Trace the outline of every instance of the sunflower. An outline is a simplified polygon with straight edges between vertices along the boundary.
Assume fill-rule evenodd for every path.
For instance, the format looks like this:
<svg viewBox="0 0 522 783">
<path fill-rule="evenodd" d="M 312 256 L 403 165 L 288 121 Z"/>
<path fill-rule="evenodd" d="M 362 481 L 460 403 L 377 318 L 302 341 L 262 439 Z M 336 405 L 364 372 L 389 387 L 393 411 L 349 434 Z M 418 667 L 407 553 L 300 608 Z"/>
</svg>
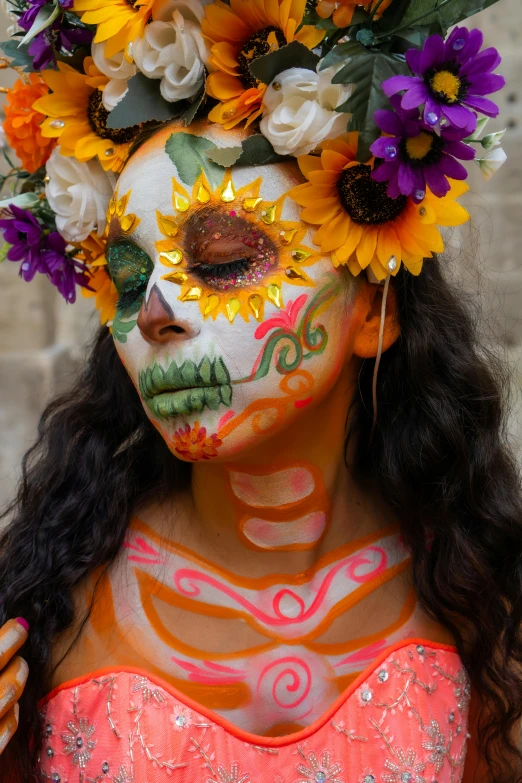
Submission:
<svg viewBox="0 0 522 783">
<path fill-rule="evenodd" d="M 389 198 L 386 184 L 375 181 L 371 175 L 374 163 L 360 163 L 355 160 L 357 149 L 358 133 L 348 133 L 334 140 L 325 142 L 320 156 L 307 155 L 297 159 L 302 172 L 308 181 L 291 189 L 288 195 L 304 208 L 301 214 L 302 221 L 321 226 L 313 238 L 323 253 L 332 252 L 333 265 L 346 264 L 354 276 L 369 265 L 379 280 L 397 273 L 402 263 L 414 276 L 420 273 L 424 259 L 445 250 L 438 226 L 457 226 L 469 219 L 469 213 L 454 200 L 468 190 L 464 183 L 450 180 L 450 191 L 442 198 L 436 198 L 427 187 L 424 200 L 417 204 L 409 197 Z"/>
<path fill-rule="evenodd" d="M 90 276 L 88 283 L 89 288 L 81 288 L 84 297 L 89 298 L 95 297 L 95 308 L 99 311 L 101 324 L 111 323 L 115 316 L 118 296 L 115 286 L 109 274 L 105 255 L 106 241 L 105 237 L 101 238 L 94 232 L 79 244 L 77 258 L 87 264 Z"/>
<path fill-rule="evenodd" d="M 205 16 L 202 22 L 202 32 L 212 45 L 209 63 L 213 72 L 208 77 L 206 87 L 208 94 L 221 101 L 209 114 L 208 118 L 230 129 L 246 118 L 248 125 L 260 115 L 266 86 L 250 74 L 249 65 L 258 58 L 295 40 L 299 41 L 312 50 L 324 37 L 325 31 L 305 24 L 296 32 L 301 24 L 307 0 L 230 0 L 230 6 L 218 0 L 205 8 Z"/>
<path fill-rule="evenodd" d="M 328 18 L 332 16 L 332 20 L 337 27 L 342 28 L 349 26 L 352 22 L 354 13 L 357 7 L 364 7 L 368 12 L 372 12 L 374 8 L 377 4 L 377 0 L 346 0 L 317 0 L 316 9 L 318 15 L 322 18 Z M 374 17 L 378 18 L 386 10 L 393 0 L 384 0 L 379 5 Z"/>
<path fill-rule="evenodd" d="M 97 26 L 94 42 L 97 43 L 105 41 L 105 57 L 110 58 L 119 52 L 123 50 L 128 58 L 132 60 L 132 42 L 137 38 L 142 37 L 146 26 L 150 20 L 155 0 L 93 0 L 75 0 L 73 9 L 81 18 L 83 23 Z"/>
<path fill-rule="evenodd" d="M 125 162 L 131 142 L 136 133 L 137 126 L 120 129 L 107 128 L 108 113 L 102 102 L 102 89 L 109 80 L 97 68 L 90 56 L 84 59 L 84 74 L 80 73 L 66 63 L 58 62 L 58 70 L 44 70 L 41 75 L 46 85 L 51 89 L 52 93 L 41 97 L 33 103 L 33 109 L 42 113 L 46 118 L 41 125 L 42 136 L 46 138 L 57 138 L 61 153 L 66 156 L 72 156 L 82 162 L 97 157 L 105 170 L 121 171 Z"/>
<path fill-rule="evenodd" d="M 280 308 L 284 308 L 282 288 L 283 282 L 299 286 L 315 286 L 304 268 L 318 261 L 320 254 L 300 244 L 309 229 L 300 222 L 281 219 L 284 197 L 275 202 L 266 202 L 258 195 L 262 178 L 236 190 L 229 171 L 221 184 L 213 191 L 203 172 L 196 181 L 191 195 L 173 178 L 172 199 L 176 215 L 156 213 L 159 230 L 165 238 L 155 242 L 160 262 L 170 269 L 162 278 L 180 286 L 179 300 L 184 301 L 198 301 L 203 318 L 211 317 L 215 320 L 220 312 L 232 323 L 238 314 L 247 322 L 252 315 L 261 322 L 266 300 Z M 242 258 L 222 264 L 201 262 L 209 242 L 223 237 L 240 237 Z M 213 228 L 212 240 L 201 240 L 202 235 L 208 236 L 208 230 L 202 231 L 203 226 Z M 208 253 L 212 258 L 220 252 L 211 248 Z"/>
<path fill-rule="evenodd" d="M 5 115 L 3 126 L 7 140 L 21 161 L 23 166 L 29 173 L 33 173 L 45 164 L 55 145 L 54 140 L 42 137 L 40 124 L 44 118 L 42 114 L 34 110 L 33 105 L 36 100 L 48 93 L 48 88 L 37 73 L 29 73 L 26 81 L 19 78 L 12 88 L 8 89 L 6 94 Z"/>
</svg>

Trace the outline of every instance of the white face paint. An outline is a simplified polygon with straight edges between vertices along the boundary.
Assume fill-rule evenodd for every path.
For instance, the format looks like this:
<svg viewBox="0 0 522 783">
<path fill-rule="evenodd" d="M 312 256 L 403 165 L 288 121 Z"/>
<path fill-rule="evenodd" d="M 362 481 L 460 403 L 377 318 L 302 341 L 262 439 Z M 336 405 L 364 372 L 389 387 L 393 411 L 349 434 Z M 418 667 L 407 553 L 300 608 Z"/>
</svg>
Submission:
<svg viewBox="0 0 522 783">
<path fill-rule="evenodd" d="M 117 350 L 141 396 L 146 412 L 177 457 L 194 461 L 204 459 L 226 460 L 289 425 L 303 409 L 323 401 L 336 384 L 351 355 L 351 329 L 357 285 L 345 269 L 335 270 L 329 257 L 318 255 L 309 231 L 299 220 L 299 208 L 289 199 L 282 201 L 281 196 L 302 179 L 295 163 L 236 167 L 194 182 L 185 153 L 178 160 L 180 171 L 164 148 L 172 133 L 183 133 L 183 143 L 197 135 L 214 140 L 221 129 L 202 123 L 194 129 L 172 126 L 157 133 L 133 156 L 120 177 L 116 194 L 122 202 L 110 227 L 108 257 L 112 276 L 120 280 L 120 310 L 113 328 Z M 132 272 L 142 279 L 141 310 L 126 307 L 121 291 Z M 228 147 L 237 142 L 233 134 L 221 132 Z M 125 233 L 117 239 L 118 222 Z"/>
</svg>

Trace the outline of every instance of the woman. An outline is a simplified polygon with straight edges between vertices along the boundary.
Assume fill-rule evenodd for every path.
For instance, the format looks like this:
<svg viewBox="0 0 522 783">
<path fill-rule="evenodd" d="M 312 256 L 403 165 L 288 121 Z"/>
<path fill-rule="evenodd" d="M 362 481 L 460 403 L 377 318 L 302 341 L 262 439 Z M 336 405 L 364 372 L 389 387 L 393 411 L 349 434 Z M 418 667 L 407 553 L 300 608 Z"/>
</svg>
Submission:
<svg viewBox="0 0 522 783">
<path fill-rule="evenodd" d="M 209 119 L 151 126 L 135 138 L 108 206 L 103 256 L 84 243 L 91 287 L 110 318 L 95 340 L 82 378 L 70 392 L 51 403 L 43 415 L 38 442 L 28 455 L 14 516 L 2 538 L 1 576 L 3 629 L 4 745 L 0 767 L 5 780 L 156 781 L 177 776 L 184 780 L 401 781 L 521 780 L 517 729 L 522 710 L 521 645 L 521 501 L 517 470 L 504 440 L 502 371 L 478 343 L 475 323 L 431 254 L 439 248 L 438 225 L 456 225 L 465 218 L 455 199 L 464 189 L 439 166 L 444 193 L 436 196 L 425 181 L 412 194 L 394 193 L 393 157 L 433 150 L 437 142 L 423 124 L 393 155 L 389 129 L 377 163 L 358 162 L 358 134 L 333 133 L 296 162 L 275 157 L 262 165 L 251 149 L 253 134 L 224 127 L 230 118 L 224 99 Z M 268 108 L 296 74 L 272 80 L 262 99 Z M 52 77 L 52 94 L 34 104 L 53 122 L 52 101 L 60 92 L 59 77 Z M 56 150 L 47 167 L 49 204 L 59 175 Z M 422 175 L 437 188 L 431 155 Z M 395 105 L 394 125 L 415 121 Z M 389 110 L 376 118 L 389 128 Z"/>
</svg>

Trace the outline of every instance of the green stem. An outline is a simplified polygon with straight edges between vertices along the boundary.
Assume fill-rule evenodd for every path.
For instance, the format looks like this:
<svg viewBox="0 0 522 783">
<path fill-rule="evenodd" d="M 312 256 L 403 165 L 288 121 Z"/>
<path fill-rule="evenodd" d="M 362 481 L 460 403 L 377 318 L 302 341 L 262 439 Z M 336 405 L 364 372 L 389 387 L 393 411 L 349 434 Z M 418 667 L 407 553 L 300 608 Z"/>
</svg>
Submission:
<svg viewBox="0 0 522 783">
<path fill-rule="evenodd" d="M 379 8 L 384 1 L 385 0 L 378 0 L 378 1 L 371 12 L 370 17 L 368 21 L 368 27 L 371 27 L 374 18 Z"/>
<path fill-rule="evenodd" d="M 411 21 L 406 25 L 400 26 L 384 34 L 375 36 L 375 42 L 389 38 L 394 35 L 417 24 L 420 21 L 439 10 L 453 0 L 443 0 L 440 2 L 437 0 L 436 4 L 433 8 Z"/>
</svg>

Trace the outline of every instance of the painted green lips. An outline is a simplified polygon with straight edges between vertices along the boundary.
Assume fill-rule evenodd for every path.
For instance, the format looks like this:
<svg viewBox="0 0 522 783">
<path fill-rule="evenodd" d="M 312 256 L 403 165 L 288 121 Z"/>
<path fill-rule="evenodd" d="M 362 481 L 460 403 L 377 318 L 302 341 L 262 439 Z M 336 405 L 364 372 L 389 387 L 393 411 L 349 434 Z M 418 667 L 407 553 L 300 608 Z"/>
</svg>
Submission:
<svg viewBox="0 0 522 783">
<path fill-rule="evenodd" d="M 138 383 L 141 396 L 154 414 L 160 418 L 167 419 L 176 415 L 202 412 L 205 407 L 215 411 L 221 404 L 230 407 L 232 399 L 232 390 L 230 374 L 222 358 L 209 359 L 206 355 L 197 365 L 190 359 L 179 365 L 173 361 L 165 369 L 156 363 L 139 373 Z"/>
</svg>

